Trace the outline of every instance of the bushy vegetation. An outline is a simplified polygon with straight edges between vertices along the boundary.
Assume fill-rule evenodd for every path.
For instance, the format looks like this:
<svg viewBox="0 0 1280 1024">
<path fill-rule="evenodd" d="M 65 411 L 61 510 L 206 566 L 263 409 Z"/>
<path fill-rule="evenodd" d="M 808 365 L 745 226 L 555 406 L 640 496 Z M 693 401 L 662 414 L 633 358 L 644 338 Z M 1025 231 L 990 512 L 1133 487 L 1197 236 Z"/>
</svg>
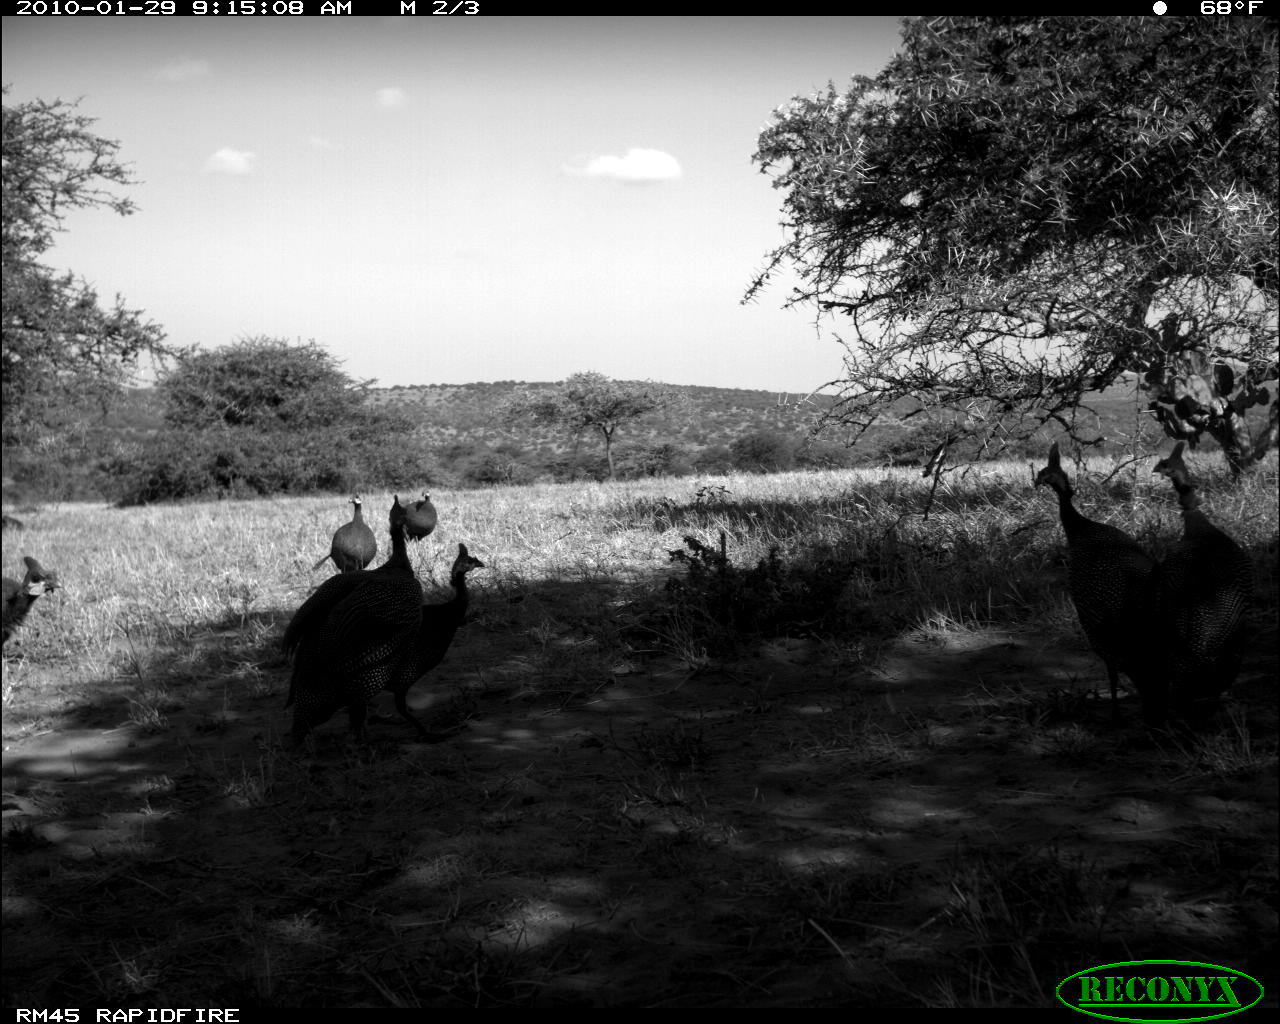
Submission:
<svg viewBox="0 0 1280 1024">
<path fill-rule="evenodd" d="M 125 498 L 145 502 L 199 494 L 242 495 L 401 486 L 403 481 L 455 488 L 572 480 L 603 480 L 609 473 L 602 447 L 587 436 L 573 438 L 562 429 L 531 425 L 512 431 L 500 411 L 515 393 L 544 385 L 504 383 L 398 389 L 358 388 L 342 396 L 342 421 L 294 420 L 289 405 L 268 403 L 254 422 L 210 422 L 205 431 L 170 428 L 164 391 L 156 388 L 127 390 L 107 415 L 76 434 L 53 434 L 23 449 L 5 449 L 5 475 L 19 481 L 17 493 L 35 499 Z M 926 415 L 887 417 L 851 447 L 838 430 L 814 434 L 827 407 L 817 396 L 800 403 L 764 391 L 688 387 L 671 389 L 678 401 L 628 423 L 613 453 L 619 479 L 659 476 L 704 476 L 739 470 L 769 473 L 796 467 L 823 470 L 864 466 L 922 466 L 952 431 L 952 421 Z M 1132 383 L 1103 395 L 1078 421 L 1078 430 L 1097 438 L 1096 452 L 1142 454 L 1160 450 L 1162 430 L 1136 400 Z M 1006 454 L 1037 459 L 1047 450 L 1051 430 L 1006 444 Z M 960 435 L 948 451 L 948 466 L 986 457 L 976 440 Z M 187 397 L 182 407 L 215 420 L 202 399 Z M 1265 420 L 1266 411 L 1255 407 L 1251 419 Z"/>
<path fill-rule="evenodd" d="M 846 351 L 835 416 L 854 429 L 867 429 L 908 399 L 952 417 L 957 436 L 972 435 L 985 451 L 1030 438 L 1050 421 L 1079 441 L 1076 413 L 1085 399 L 1125 379 L 1137 380 L 1168 438 L 1216 440 L 1238 473 L 1271 448 L 1280 434 L 1280 396 L 1264 383 L 1276 377 L 1278 287 L 1276 178 L 1280 171 L 1277 25 L 1271 20 L 1027 16 L 1005 19 L 958 16 L 904 20 L 901 49 L 879 72 L 781 104 L 761 133 L 754 159 L 779 191 L 785 237 L 747 290 L 755 298 L 784 267 L 797 278 L 784 303 L 835 316 L 834 333 Z M 1246 413 L 1264 407 L 1262 430 Z"/>
<path fill-rule="evenodd" d="M 800 444 L 800 439 L 778 431 L 768 430 L 756 430 L 735 439 L 729 447 L 735 468 L 750 472 L 779 472 L 792 469 L 796 464 L 796 457 Z"/>
<path fill-rule="evenodd" d="M 167 434 L 156 437 L 142 449 L 121 454 L 106 470 L 120 484 L 119 502 L 124 505 L 202 498 L 239 498 L 285 494 L 359 491 L 375 481 L 378 486 L 413 490 L 432 481 L 427 466 L 386 443 L 387 431 L 375 425 L 363 425 L 338 432 L 314 430 L 275 431 L 266 437 L 247 431 L 207 429 L 181 435 Z"/>
<path fill-rule="evenodd" d="M 60 273 L 44 262 L 69 210 L 105 208 L 124 216 L 134 212 L 134 203 L 115 191 L 135 183 L 128 165 L 116 157 L 121 145 L 91 131 L 94 119 L 78 113 L 78 103 L 56 100 L 3 105 L 3 217 L 0 221 L 3 283 L 0 314 L 4 343 L 0 350 L 0 409 L 5 449 L 36 446 L 56 436 L 60 448 L 87 450 L 73 439 L 110 407 L 141 366 L 180 354 L 166 342 L 164 330 L 117 296 L 113 305 L 105 308 L 92 284 L 70 272 Z"/>
<path fill-rule="evenodd" d="M 104 208 L 124 216 L 134 212 L 134 204 L 119 191 L 135 183 L 128 165 L 117 157 L 121 144 L 93 133 L 94 119 L 78 113 L 78 102 L 36 100 L 3 107 L 3 217 L 0 221 L 3 344 L 0 348 L 0 405 L 4 477 L 19 482 L 10 496 L 64 499 L 102 494 L 105 462 L 121 452 L 120 438 L 101 428 L 123 397 L 123 389 L 145 365 L 161 363 L 181 352 L 165 340 L 164 330 L 117 296 L 112 304 L 103 304 L 93 284 L 72 273 L 58 271 L 45 262 L 69 210 Z"/>
<path fill-rule="evenodd" d="M 415 487 L 431 479 L 425 462 L 404 444 L 412 428 L 407 419 L 367 403 L 367 385 L 350 380 L 328 353 L 316 346 L 256 337 L 223 348 L 189 354 L 160 380 L 166 430 L 135 447 L 119 452 L 105 467 L 123 505 L 182 499 L 361 490 L 370 486 Z"/>
<path fill-rule="evenodd" d="M 251 423 L 211 423 L 209 432 L 169 426 L 165 393 L 158 389 L 129 389 L 109 413 L 78 433 L 53 435 L 23 449 L 6 449 L 5 472 L 32 498 L 71 500 L 96 497 L 152 501 L 179 494 L 259 494 L 272 485 L 284 493 L 380 486 L 394 489 L 406 478 L 437 486 L 466 487 L 608 478 L 608 465 L 601 445 L 589 436 L 573 437 L 560 427 L 524 425 L 515 431 L 500 413 L 513 394 L 545 386 L 505 383 L 387 389 L 355 388 L 342 400 L 342 422 L 300 423 L 290 418 L 289 405 L 267 403 L 261 419 Z M 925 463 L 938 444 L 954 432 L 951 419 L 921 415 L 885 418 L 851 447 L 838 429 L 815 433 L 829 407 L 818 395 L 802 401 L 772 393 L 698 387 L 673 387 L 677 401 L 627 423 L 615 446 L 615 473 L 620 479 L 719 474 L 733 471 L 770 472 L 791 468 L 832 469 Z M 1098 439 L 1095 452 L 1134 455 L 1158 451 L 1163 433 L 1128 385 L 1114 389 L 1094 403 L 1094 412 L 1080 415 L 1076 429 Z M 1026 440 L 1009 440 L 1005 453 L 1036 459 L 1048 448 L 1050 430 Z M 960 435 L 947 453 L 951 466 L 986 455 L 975 440 Z M 248 431 L 282 431 L 278 442 L 251 443 Z M 165 436 L 177 428 L 193 435 L 189 445 Z M 1264 421 L 1267 411 L 1255 407 L 1249 417 Z"/>
</svg>

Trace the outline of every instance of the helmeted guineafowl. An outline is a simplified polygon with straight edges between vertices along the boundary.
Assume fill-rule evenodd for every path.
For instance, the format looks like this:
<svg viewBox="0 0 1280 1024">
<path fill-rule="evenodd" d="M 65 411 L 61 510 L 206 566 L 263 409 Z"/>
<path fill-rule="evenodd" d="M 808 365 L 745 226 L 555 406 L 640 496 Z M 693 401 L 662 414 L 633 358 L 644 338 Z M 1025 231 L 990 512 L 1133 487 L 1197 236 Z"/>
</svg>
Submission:
<svg viewBox="0 0 1280 1024">
<path fill-rule="evenodd" d="M 1034 478 L 1034 486 L 1048 485 L 1057 494 L 1061 520 L 1068 546 L 1068 589 L 1090 646 L 1104 660 L 1110 685 L 1112 721 L 1118 718 L 1117 696 L 1119 672 L 1132 679 L 1142 700 L 1145 719 L 1153 723 L 1164 717 L 1165 681 L 1151 655 L 1151 632 L 1156 603 L 1156 563 L 1134 539 L 1115 527 L 1085 518 L 1073 505 L 1071 484 L 1061 465 L 1058 443 L 1051 446 L 1047 465 Z"/>
<path fill-rule="evenodd" d="M 399 674 L 409 670 L 421 620 L 422 590 L 407 555 L 405 535 L 406 509 L 396 498 L 389 514 L 392 555 L 374 571 L 336 575 L 320 586 L 297 611 L 283 635 L 284 649 L 295 657 L 288 703 L 295 707 L 292 735 L 300 743 L 312 727 L 322 723 L 341 707 L 347 707 L 353 733 L 362 736 L 368 698 L 402 680 Z"/>
<path fill-rule="evenodd" d="M 59 588 L 56 574 L 45 570 L 35 558 L 28 556 L 23 558 L 26 569 L 22 582 L 3 577 L 3 642 L 5 643 L 25 619 L 31 607 L 39 596 Z"/>
<path fill-rule="evenodd" d="M 1153 471 L 1168 477 L 1174 485 L 1183 518 L 1183 538 L 1161 563 L 1159 613 L 1161 644 L 1167 659 L 1171 701 L 1175 713 L 1183 717 L 1198 702 L 1214 701 L 1234 682 L 1242 661 L 1244 641 L 1244 613 L 1254 585 L 1251 559 L 1234 540 L 1209 520 L 1200 508 L 1198 490 L 1182 458 L 1186 442 L 1179 442 L 1170 456 L 1158 462 Z"/>
<path fill-rule="evenodd" d="M 400 679 L 392 689 L 397 711 L 412 723 L 422 738 L 428 738 L 428 732 L 408 709 L 406 703 L 406 692 L 416 681 L 436 667 L 444 658 L 458 629 L 465 621 L 469 600 L 466 578 L 468 572 L 484 567 L 484 562 L 469 555 L 466 545 L 460 543 L 458 554 L 451 567 L 450 583 L 456 593 L 447 601 L 422 605 L 421 618 L 411 672 L 401 674 Z"/>
<path fill-rule="evenodd" d="M 377 554 L 377 543 L 374 533 L 364 520 L 362 514 L 362 499 L 358 494 L 351 498 L 354 509 L 351 521 L 342 525 L 334 533 L 329 554 L 323 557 L 312 567 L 312 571 L 319 568 L 325 561 L 331 558 L 340 573 L 354 572 L 365 568 Z"/>
<path fill-rule="evenodd" d="M 408 507 L 406 526 L 406 534 L 410 539 L 419 540 L 429 535 L 436 527 L 438 520 L 436 509 L 430 500 L 429 494 L 424 492 L 422 499 L 412 504 Z"/>
</svg>

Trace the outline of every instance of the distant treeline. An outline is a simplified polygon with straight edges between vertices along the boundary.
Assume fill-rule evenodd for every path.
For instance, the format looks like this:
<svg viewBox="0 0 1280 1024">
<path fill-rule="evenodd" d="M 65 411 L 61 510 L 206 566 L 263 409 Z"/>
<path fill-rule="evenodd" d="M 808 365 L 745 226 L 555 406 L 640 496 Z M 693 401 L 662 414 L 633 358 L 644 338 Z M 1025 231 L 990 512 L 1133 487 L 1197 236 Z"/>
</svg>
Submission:
<svg viewBox="0 0 1280 1024">
<path fill-rule="evenodd" d="M 363 456 L 325 465 L 322 440 L 297 430 L 286 438 L 212 432 L 186 438 L 166 424 L 163 397 L 154 389 L 129 389 L 107 415 L 84 413 L 82 429 L 23 450 L 5 452 L 6 500 L 10 503 L 36 499 L 138 501 L 397 486 L 410 479 L 426 486 L 462 487 L 605 478 L 608 472 L 599 439 L 544 426 L 514 425 L 500 414 L 516 390 L 553 386 L 507 382 L 370 389 L 367 405 L 388 424 L 386 437 L 366 434 Z M 681 401 L 625 425 L 618 433 L 614 451 L 618 477 L 710 475 L 732 471 L 772 472 L 792 469 L 924 464 L 947 430 L 944 424 L 921 417 L 886 418 L 856 440 L 834 423 L 814 434 L 833 401 L 829 396 L 673 385 Z M 1149 445 L 1159 444 L 1158 430 L 1137 405 L 1131 387 L 1102 396 L 1093 405 L 1100 452 L 1124 448 L 1139 428 Z M 1055 431 L 1004 451 L 1002 457 L 1039 455 Z M 981 456 L 961 442 L 951 456 L 957 460 Z M 155 465 L 157 449 L 164 453 L 163 467 Z"/>
</svg>

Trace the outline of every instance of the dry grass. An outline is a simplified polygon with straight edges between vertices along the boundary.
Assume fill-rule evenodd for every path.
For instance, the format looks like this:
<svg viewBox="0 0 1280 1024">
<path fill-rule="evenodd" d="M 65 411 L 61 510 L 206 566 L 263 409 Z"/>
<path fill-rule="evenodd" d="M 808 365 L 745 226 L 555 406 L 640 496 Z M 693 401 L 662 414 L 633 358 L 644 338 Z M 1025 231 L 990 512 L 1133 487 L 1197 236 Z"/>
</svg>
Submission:
<svg viewBox="0 0 1280 1024">
<path fill-rule="evenodd" d="M 342 498 L 115 510 L 76 503 L 23 513 L 25 532 L 5 534 L 6 563 L 30 553 L 59 573 L 65 589 L 40 602 L 4 654 L 7 1004 L 100 1005 L 1045 1005 L 1059 977 L 1105 960 L 1170 957 L 1231 964 L 1267 982 L 1260 960 L 1275 936 L 1276 465 L 1233 489 L 1204 462 L 1208 513 L 1252 552 L 1259 575 L 1254 647 L 1227 713 L 1198 736 L 1150 737 L 1135 725 L 1109 730 L 1101 667 L 1085 648 L 1063 587 L 1062 536 L 1051 494 L 1031 490 L 1027 466 L 993 466 L 948 476 L 935 495 L 913 470 L 850 471 L 433 492 L 441 526 L 410 553 L 427 590 L 443 586 L 460 540 L 489 567 L 473 576 L 472 617 L 443 666 L 410 694 L 432 716 L 470 724 L 454 742 L 409 745 L 402 722 L 374 723 L 369 747 L 348 747 L 338 722 L 320 729 L 314 758 L 281 746 L 288 670 L 276 648 L 283 624 L 325 573 L 308 571 L 347 514 Z M 1182 531 L 1167 480 L 1095 463 L 1077 482 L 1079 506 L 1163 551 Z M 371 524 L 391 495 L 365 496 Z"/>
</svg>

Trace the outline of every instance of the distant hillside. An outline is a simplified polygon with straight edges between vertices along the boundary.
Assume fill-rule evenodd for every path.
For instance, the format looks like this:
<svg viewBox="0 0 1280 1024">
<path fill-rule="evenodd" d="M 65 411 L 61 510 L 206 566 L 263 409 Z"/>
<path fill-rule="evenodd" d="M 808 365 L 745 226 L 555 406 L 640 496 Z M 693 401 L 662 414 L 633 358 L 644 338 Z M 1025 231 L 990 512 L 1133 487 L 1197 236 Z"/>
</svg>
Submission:
<svg viewBox="0 0 1280 1024">
<path fill-rule="evenodd" d="M 550 390 L 554 384 L 506 382 L 379 389 L 373 393 L 375 400 L 405 415 L 418 426 L 419 436 L 444 455 L 470 449 L 488 449 L 516 456 L 529 467 L 566 467 L 566 462 L 581 461 L 585 473 L 603 451 L 597 436 L 572 437 L 562 430 L 511 423 L 502 411 L 517 390 Z M 753 432 L 772 432 L 800 443 L 832 403 L 829 397 L 697 386 L 672 386 L 676 403 L 618 428 L 616 452 L 624 461 L 664 445 L 680 450 L 686 461 L 726 452 L 734 442 Z"/>
<path fill-rule="evenodd" d="M 936 441 L 936 427 L 903 406 L 886 416 L 851 447 L 852 432 L 829 423 L 815 440 L 812 433 L 832 407 L 832 396 L 697 386 L 670 386 L 677 400 L 670 406 L 620 427 L 615 438 L 615 457 L 621 475 L 715 473 L 738 469 L 769 470 L 812 466 L 831 467 L 910 463 L 927 458 Z M 456 486 L 605 476 L 603 446 L 598 435 L 570 436 L 563 430 L 512 422 L 503 412 L 516 390 L 551 389 L 554 384 L 503 381 L 460 385 L 399 386 L 372 390 L 371 400 L 407 420 L 405 435 L 397 440 L 415 453 L 417 463 L 427 467 L 432 485 Z M 133 459 L 143 456 L 146 439 L 164 429 L 162 400 L 155 389 L 132 389 L 93 433 L 96 451 Z M 1115 452 L 1140 431 L 1149 451 L 1163 443 L 1158 429 L 1128 383 L 1094 398 L 1080 420 L 1086 433 L 1107 439 L 1100 452 Z M 91 456 L 83 466 L 72 452 L 54 456 L 58 470 L 31 474 L 19 465 L 5 472 L 20 479 L 54 479 L 61 497 L 111 497 L 111 460 Z M 1040 456 L 1061 430 L 1051 424 L 1013 455 Z"/>
<path fill-rule="evenodd" d="M 665 444 L 683 447 L 692 457 L 707 449 L 726 449 L 752 431 L 774 432 L 802 441 L 834 403 L 830 395 L 682 385 L 671 385 L 677 403 L 619 428 L 617 441 L 620 453 Z M 375 388 L 371 393 L 372 401 L 404 415 L 415 425 L 415 435 L 437 451 L 480 447 L 521 449 L 532 462 L 544 462 L 579 451 L 594 452 L 599 445 L 596 438 L 573 439 L 560 430 L 506 422 L 501 411 L 516 391 L 554 388 L 550 382 L 492 382 Z M 139 440 L 162 428 L 162 405 L 155 389 L 131 389 L 106 422 L 106 430 L 128 440 Z M 1101 435 L 1121 443 L 1135 428 L 1137 408 L 1132 385 L 1122 385 L 1094 398 L 1085 421 Z M 920 421 L 889 415 L 867 434 L 851 453 L 852 462 L 871 465 L 885 460 L 885 452 L 918 428 Z M 849 438 L 830 425 L 821 438 L 842 445 Z"/>
<path fill-rule="evenodd" d="M 802 446 L 832 407 L 833 396 L 698 386 L 671 386 L 678 402 L 619 428 L 616 444 L 623 459 L 665 445 L 678 447 L 695 466 L 721 460 L 735 443 L 752 434 L 776 435 L 794 442 L 802 465 L 807 449 Z M 483 448 L 503 451 L 533 466 L 551 466 L 575 455 L 599 456 L 600 441 L 597 437 L 571 438 L 562 432 L 504 421 L 500 411 L 518 389 L 550 389 L 553 384 L 506 381 L 463 385 L 435 385 L 374 390 L 375 400 L 403 413 L 418 426 L 424 441 L 445 455 L 450 449 Z M 923 418 L 904 418 L 909 409 L 903 406 L 897 415 L 886 416 L 851 449 L 845 448 L 853 433 L 829 423 L 820 434 L 821 458 L 849 465 L 880 464 L 895 456 L 908 461 L 913 454 L 912 441 L 930 435 Z M 1082 422 L 1120 447 L 1133 432 L 1140 417 L 1131 384 L 1097 397 Z M 926 457 L 929 451 L 914 450 L 916 457 Z M 1148 430 L 1154 425 L 1143 415 Z"/>
</svg>

